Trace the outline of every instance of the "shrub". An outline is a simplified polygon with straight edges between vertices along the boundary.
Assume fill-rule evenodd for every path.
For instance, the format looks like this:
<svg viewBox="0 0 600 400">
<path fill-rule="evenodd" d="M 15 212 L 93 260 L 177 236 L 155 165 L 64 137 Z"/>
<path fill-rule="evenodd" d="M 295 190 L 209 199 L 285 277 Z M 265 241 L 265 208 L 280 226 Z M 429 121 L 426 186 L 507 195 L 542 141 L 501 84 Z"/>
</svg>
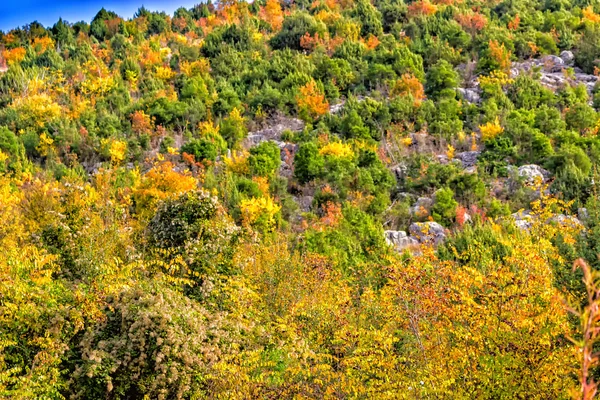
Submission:
<svg viewBox="0 0 600 400">
<path fill-rule="evenodd" d="M 323 156 L 319 154 L 319 150 L 316 144 L 312 142 L 301 144 L 294 160 L 294 174 L 300 183 L 306 183 L 318 177 L 320 177 L 323 172 L 324 164 L 324 160 Z"/>
<path fill-rule="evenodd" d="M 218 154 L 218 150 L 216 145 L 212 142 L 208 140 L 204 139 L 197 139 L 189 142 L 181 147 L 181 153 L 186 153 L 194 156 L 196 161 L 202 161 L 204 160 L 215 161 Z"/>
<path fill-rule="evenodd" d="M 279 146 L 275 143 L 270 141 L 263 142 L 257 146 L 250 149 L 250 154 L 248 158 L 248 164 L 251 174 L 259 176 L 270 176 L 277 172 L 281 163 L 281 154 Z"/>
</svg>

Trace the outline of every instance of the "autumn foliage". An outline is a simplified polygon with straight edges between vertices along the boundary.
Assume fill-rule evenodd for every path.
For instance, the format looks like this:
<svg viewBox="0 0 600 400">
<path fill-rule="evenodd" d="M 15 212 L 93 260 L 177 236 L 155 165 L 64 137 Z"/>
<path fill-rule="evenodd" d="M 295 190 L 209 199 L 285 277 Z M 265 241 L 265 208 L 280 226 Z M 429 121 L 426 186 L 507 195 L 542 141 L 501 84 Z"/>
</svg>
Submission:
<svg viewBox="0 0 600 400">
<path fill-rule="evenodd" d="M 300 88 L 297 100 L 297 104 L 300 112 L 306 116 L 312 118 L 320 116 L 324 114 L 328 111 L 329 104 L 324 95 L 317 86 L 315 81 L 313 80 Z"/>
<path fill-rule="evenodd" d="M 23 399 L 589 399 L 598 397 L 600 296 L 600 211 L 597 164 L 600 159 L 600 96 L 596 79 L 600 66 L 599 8 L 590 2 L 548 1 L 355 0 L 257 1 L 224 0 L 175 9 L 172 15 L 143 8 L 127 17 L 102 8 L 89 22 L 58 21 L 47 28 L 36 21 L 0 34 L 0 398 Z"/>
</svg>

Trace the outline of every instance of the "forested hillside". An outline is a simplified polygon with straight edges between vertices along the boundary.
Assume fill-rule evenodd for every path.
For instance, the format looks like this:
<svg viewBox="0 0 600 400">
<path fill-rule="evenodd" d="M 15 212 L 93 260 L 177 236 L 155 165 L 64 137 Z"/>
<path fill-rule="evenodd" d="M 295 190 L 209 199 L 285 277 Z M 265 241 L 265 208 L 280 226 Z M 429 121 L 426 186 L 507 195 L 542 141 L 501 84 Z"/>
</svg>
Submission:
<svg viewBox="0 0 600 400">
<path fill-rule="evenodd" d="M 173 16 L 141 9 L 131 18 L 102 9 L 90 23 L 59 21 L 47 28 L 35 23 L 0 34 L 0 397 L 15 399 L 536 399 L 594 398 L 596 394 L 596 340 L 600 332 L 600 209 L 598 194 L 600 150 L 600 2 L 589 0 L 406 0 L 226 1 L 177 10 Z"/>
</svg>

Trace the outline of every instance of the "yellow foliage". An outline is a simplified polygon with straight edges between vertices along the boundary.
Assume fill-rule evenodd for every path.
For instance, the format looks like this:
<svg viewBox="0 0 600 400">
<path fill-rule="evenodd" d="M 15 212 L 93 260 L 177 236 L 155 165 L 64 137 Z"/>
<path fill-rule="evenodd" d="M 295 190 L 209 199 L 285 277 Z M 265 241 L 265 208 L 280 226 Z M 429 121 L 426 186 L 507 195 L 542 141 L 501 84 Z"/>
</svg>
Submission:
<svg viewBox="0 0 600 400">
<path fill-rule="evenodd" d="M 330 142 L 320 149 L 319 152 L 322 155 L 327 156 L 327 155 L 340 158 L 352 158 L 354 155 L 352 148 L 347 144 L 340 142 Z"/>
<path fill-rule="evenodd" d="M 303 113 L 312 118 L 320 116 L 328 112 L 329 104 L 322 92 L 317 86 L 315 81 L 311 80 L 309 83 L 301 87 L 299 95 L 297 97 L 297 102 L 299 110 Z"/>
<path fill-rule="evenodd" d="M 275 217 L 282 208 L 270 197 L 262 197 L 258 198 L 245 199 L 241 201 L 240 206 L 243 224 L 247 226 L 253 226 L 260 225 L 268 229 L 274 228 L 276 223 Z"/>
<path fill-rule="evenodd" d="M 39 142 L 39 143 L 36 149 L 37 149 L 39 153 L 43 156 L 47 156 L 52 148 L 53 146 L 54 140 L 50 137 L 44 132 L 40 135 Z"/>
<path fill-rule="evenodd" d="M 56 122 L 62 115 L 62 109 L 48 94 L 43 93 L 41 94 L 34 94 L 24 97 L 16 98 L 10 106 L 22 115 L 20 115 L 22 122 L 32 127 L 42 127 L 47 123 Z"/>
<path fill-rule="evenodd" d="M 89 77 L 81 83 L 81 88 L 83 93 L 88 96 L 95 96 L 104 95 L 108 93 L 113 90 L 116 86 L 116 84 L 113 76 L 107 75 L 109 76 L 92 77 L 94 76 Z"/>
<path fill-rule="evenodd" d="M 234 151 L 231 155 L 231 157 L 224 157 L 224 162 L 226 166 L 231 172 L 242 175 L 249 173 L 248 159 L 249 153 L 245 151 L 238 153 Z"/>
<path fill-rule="evenodd" d="M 26 51 L 23 47 L 19 47 L 12 49 L 3 51 L 2 56 L 9 66 L 11 65 L 20 63 L 24 59 L 26 55 Z"/>
<path fill-rule="evenodd" d="M 125 160 L 127 149 L 127 142 L 120 140 L 114 140 L 110 142 L 109 150 L 108 151 L 111 158 L 111 163 L 118 164 Z"/>
<path fill-rule="evenodd" d="M 485 141 L 493 139 L 502 133 L 505 130 L 501 127 L 498 116 L 493 122 L 489 122 L 483 125 L 478 126 L 481 132 L 482 141 L 483 140 Z"/>
<path fill-rule="evenodd" d="M 43 53 L 48 49 L 53 47 L 54 46 L 54 42 L 51 38 L 46 36 L 47 37 L 39 37 L 34 39 L 32 43 L 32 46 L 34 50 L 38 55 Z"/>
<path fill-rule="evenodd" d="M 139 186 L 134 190 L 133 195 L 136 201 L 137 211 L 142 217 L 148 217 L 153 214 L 155 208 L 159 201 L 172 197 L 178 196 L 197 187 L 198 182 L 188 171 L 182 172 L 178 172 L 174 170 L 174 165 L 168 161 L 155 166 L 142 176 Z"/>
<path fill-rule="evenodd" d="M 592 6 L 588 6 L 582 10 L 583 18 L 585 20 L 589 21 L 593 23 L 597 23 L 600 22 L 600 15 L 596 14 L 593 10 Z"/>
<path fill-rule="evenodd" d="M 448 144 L 447 146 L 447 150 L 446 155 L 447 156 L 449 160 L 452 160 L 454 158 L 455 154 L 455 149 L 452 145 Z"/>
<path fill-rule="evenodd" d="M 192 62 L 183 61 L 180 66 L 181 71 L 187 76 L 190 77 L 206 74 L 210 71 L 210 64 L 208 59 L 202 58 Z"/>
<path fill-rule="evenodd" d="M 175 72 L 173 72 L 171 68 L 167 66 L 165 67 L 161 66 L 157 66 L 156 69 L 156 74 L 157 78 L 162 79 L 160 80 L 166 81 L 170 80 L 176 75 Z"/>
<path fill-rule="evenodd" d="M 514 83 L 514 79 L 511 79 L 507 73 L 503 71 L 499 70 L 494 70 L 488 75 L 483 75 L 478 78 L 478 81 L 481 87 L 498 85 L 502 87 Z"/>
<path fill-rule="evenodd" d="M 269 192 L 269 181 L 268 177 L 258 176 L 254 176 L 251 180 L 257 184 L 260 191 L 263 195 L 264 196 L 268 196 Z"/>
</svg>

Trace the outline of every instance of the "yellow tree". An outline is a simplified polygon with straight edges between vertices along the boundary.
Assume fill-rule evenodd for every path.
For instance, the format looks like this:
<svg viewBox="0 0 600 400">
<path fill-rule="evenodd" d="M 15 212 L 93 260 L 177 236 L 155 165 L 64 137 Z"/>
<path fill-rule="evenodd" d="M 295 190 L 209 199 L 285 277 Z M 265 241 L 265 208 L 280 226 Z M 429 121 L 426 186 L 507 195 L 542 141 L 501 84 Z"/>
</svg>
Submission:
<svg viewBox="0 0 600 400">
<path fill-rule="evenodd" d="M 328 112 L 329 104 L 321 90 L 317 86 L 316 81 L 312 80 L 311 81 L 299 89 L 300 92 L 297 97 L 297 104 L 301 116 L 306 119 L 314 119 Z"/>
</svg>

